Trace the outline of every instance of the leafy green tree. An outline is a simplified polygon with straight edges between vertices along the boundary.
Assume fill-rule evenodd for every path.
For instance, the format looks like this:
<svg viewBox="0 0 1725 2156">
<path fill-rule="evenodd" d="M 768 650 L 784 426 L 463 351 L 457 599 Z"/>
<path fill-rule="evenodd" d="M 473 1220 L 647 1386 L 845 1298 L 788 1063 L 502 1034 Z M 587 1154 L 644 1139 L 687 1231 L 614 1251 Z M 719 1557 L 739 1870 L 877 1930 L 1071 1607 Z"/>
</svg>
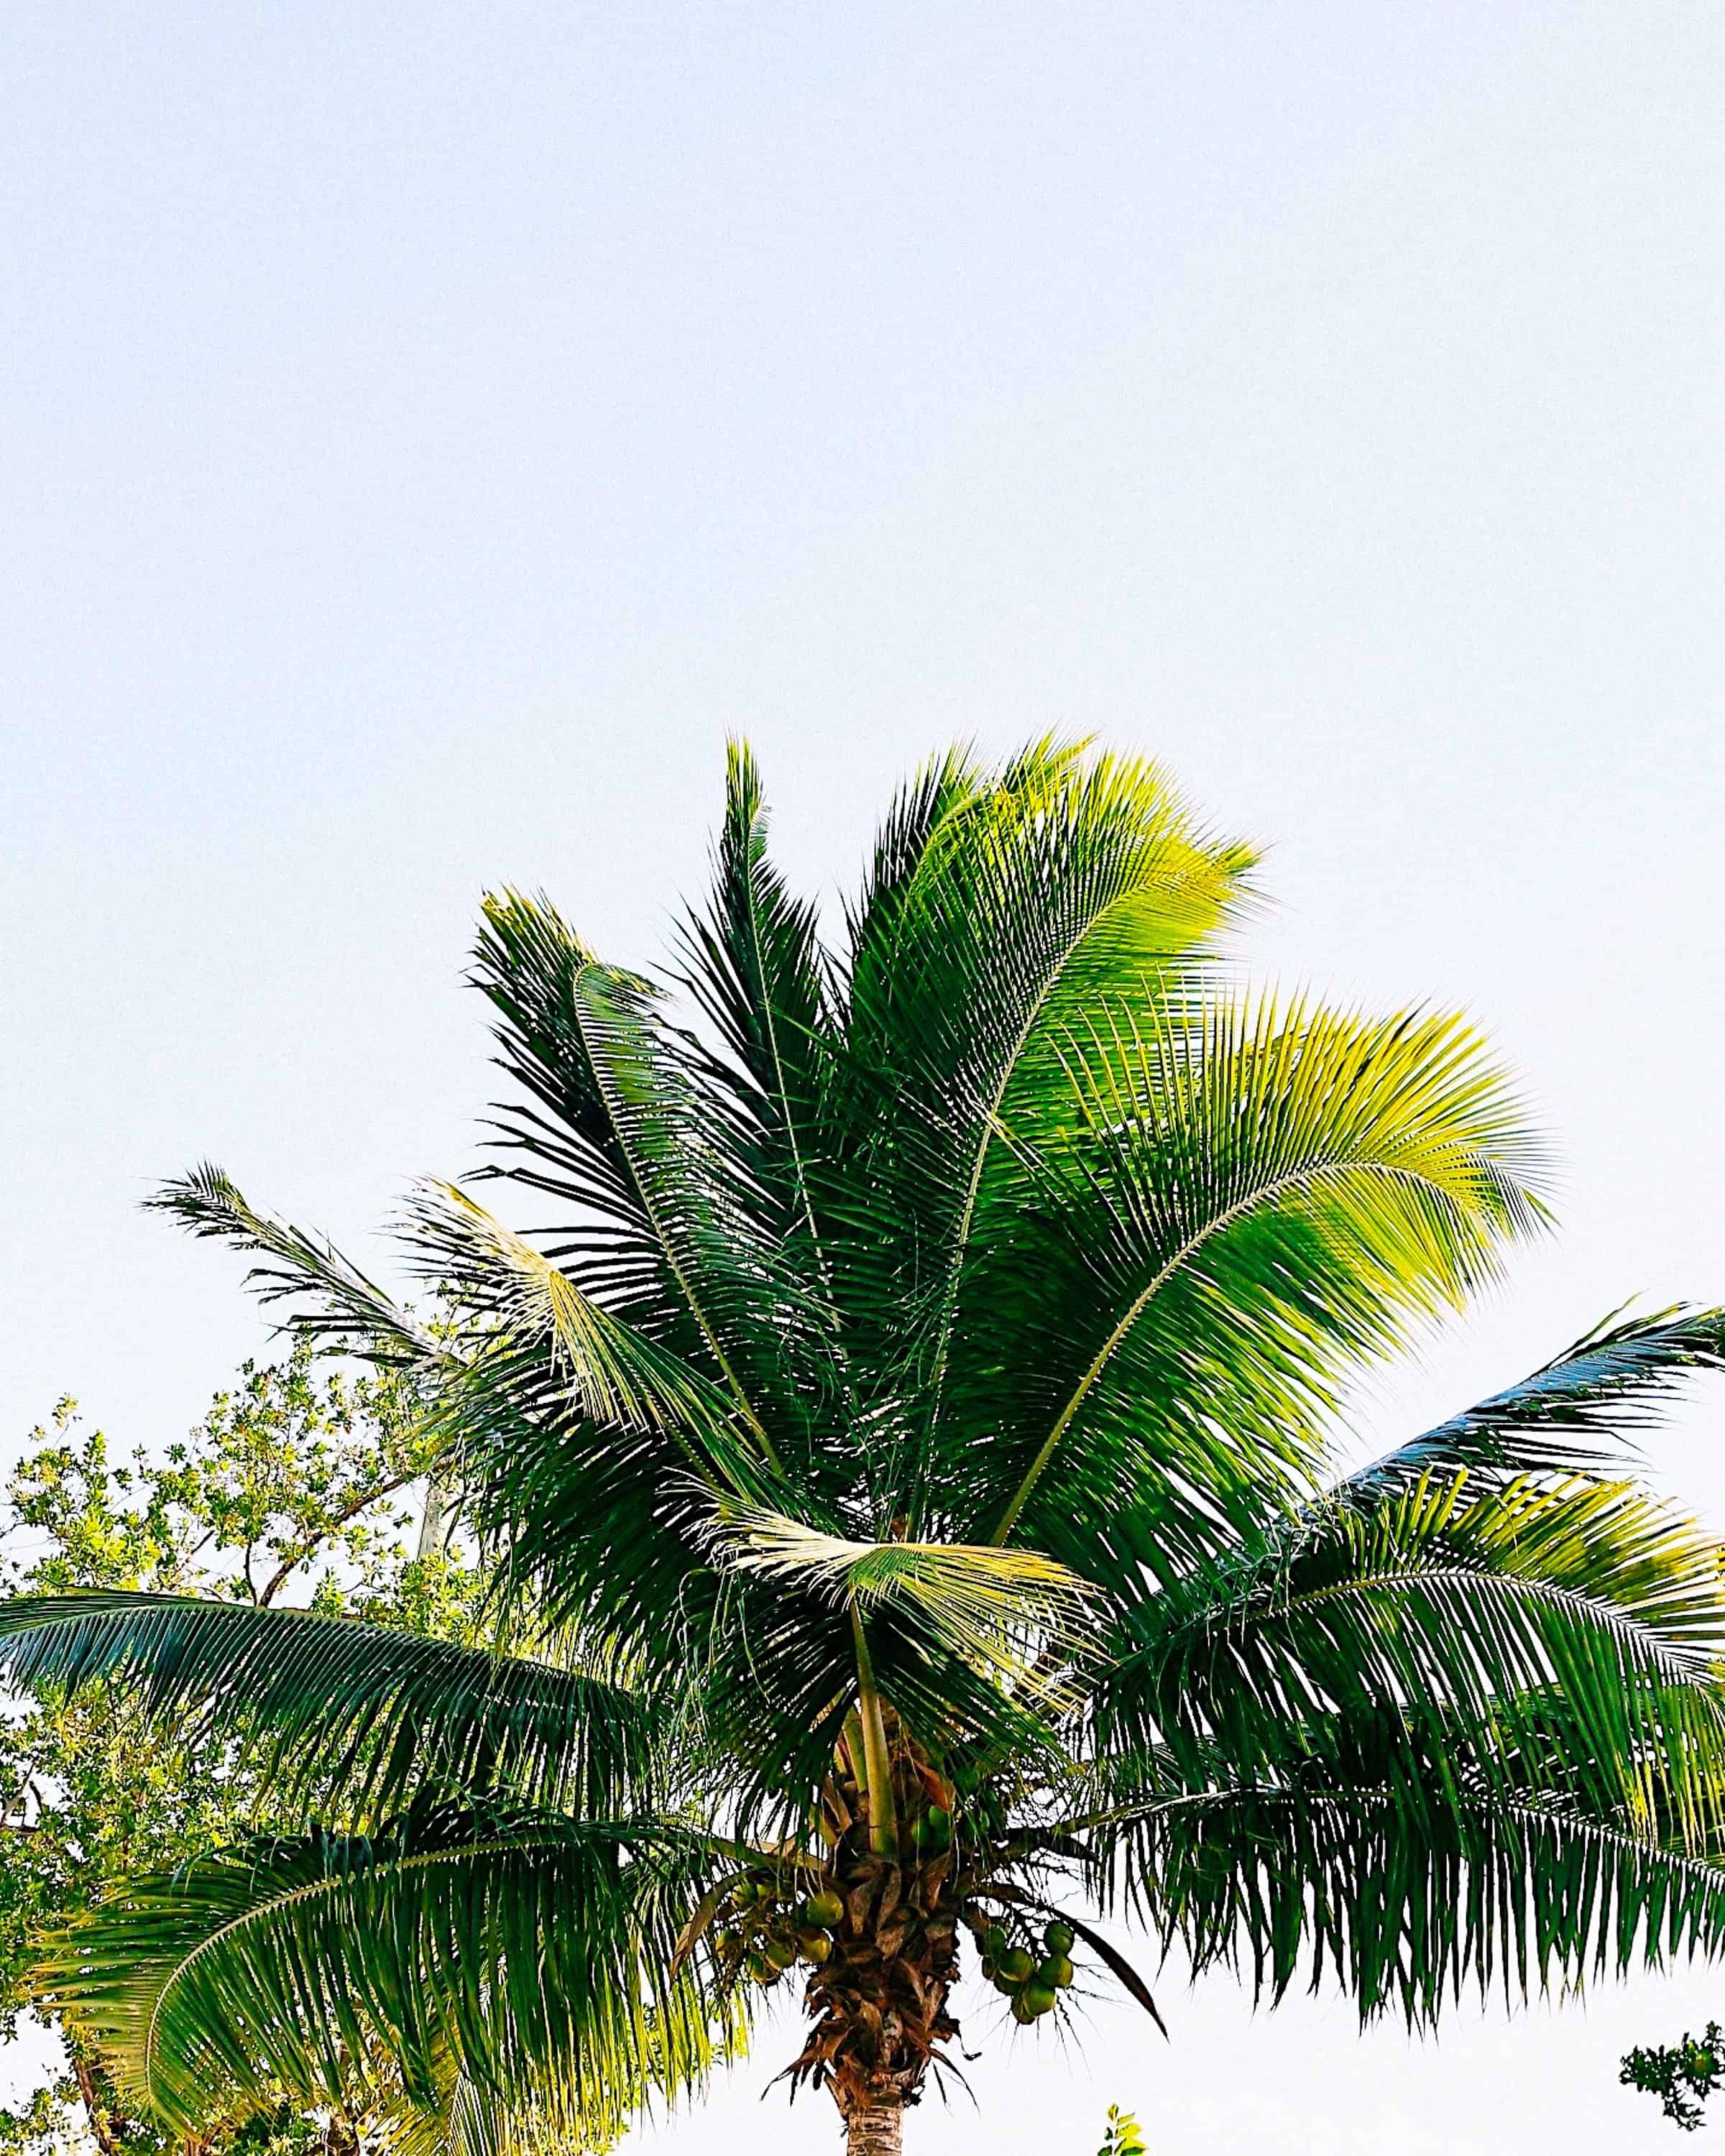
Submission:
<svg viewBox="0 0 1725 2156">
<path fill-rule="evenodd" d="M 211 1168 L 166 1188 L 162 1209 L 253 1255 L 253 1282 L 319 1345 L 393 1359 L 432 1401 L 443 1475 L 495 1566 L 516 1637 L 492 1654 L 279 1608 L 115 1590 L 23 1598 L 0 1611 L 7 1666 L 24 1686 L 99 1672 L 127 1682 L 142 1712 L 259 1732 L 279 1796 L 322 1825 L 126 1887 L 62 1955 L 56 1995 L 124 2060 L 127 2091 L 175 2124 L 288 2089 L 306 2103 L 381 2055 L 425 2116 L 526 2092 L 542 2117 L 614 2125 L 649 2082 L 697 2082 L 765 1992 L 799 1985 L 807 2037 L 788 2075 L 835 2097 L 855 2156 L 888 2151 L 953 2040 L 960 1953 L 973 1953 L 1021 2035 L 1061 2020 L 1083 1985 L 1112 1980 L 1153 2013 L 1149 1990 L 1101 1926 L 1122 1913 L 1276 1996 L 1304 1976 L 1424 2020 L 1466 1983 L 1509 1991 L 1722 1940 L 1725 1741 L 1719 1548 L 1621 1472 L 1625 1440 L 1686 1373 L 1725 1361 L 1719 1312 L 1614 1320 L 1535 1374 L 1353 1473 L 1337 1473 L 1334 1437 L 1351 1380 L 1497 1273 L 1508 1245 L 1545 1223 L 1539 1157 L 1512 1087 L 1463 1023 L 1430 1014 L 1374 1019 L 1245 991 L 1218 954 L 1253 890 L 1250 854 L 1205 834 L 1151 767 L 1045 742 L 994 773 L 953 753 L 899 794 L 834 942 L 773 867 L 753 763 L 734 752 L 711 898 L 689 916 L 667 981 L 602 963 L 544 900 L 491 899 L 475 960 L 508 1081 L 493 1176 L 525 1228 L 454 1185 L 424 1185 L 405 1224 L 408 1267 L 448 1296 L 451 1322 L 434 1334 L 330 1245 L 259 1211 Z"/>
<path fill-rule="evenodd" d="M 95 1589 L 206 1594 L 264 1608 L 287 1596 L 418 1635 L 478 1640 L 483 1624 L 478 1573 L 439 1543 L 418 1548 L 408 1494 L 429 1464 L 423 1405 L 405 1373 L 318 1377 L 303 1342 L 284 1364 L 244 1367 L 234 1389 L 218 1396 L 201 1425 L 160 1460 L 115 1460 L 102 1432 L 84 1429 L 69 1398 L 58 1403 L 50 1428 L 35 1430 L 8 1486 L 0 1544 L 10 1589 L 54 1594 Z M 0 2148 L 41 2156 L 79 2147 L 153 2156 L 171 2138 L 123 2099 L 91 2035 L 41 1992 L 40 1941 L 90 1912 L 130 1872 L 182 1864 L 264 1826 L 298 1827 L 303 1820 L 272 1805 L 271 1789 L 233 1743 L 213 1748 L 181 1719 L 146 1717 L 119 1687 L 71 1678 L 46 1684 L 29 1712 L 0 1724 L 0 1791 L 7 1837 L 0 1845 L 0 2032 L 9 2036 L 28 2010 L 58 2025 L 67 2067 L 0 2117 Z M 218 2133 L 228 2148 L 341 2148 L 370 2122 L 336 2113 L 316 2121 L 285 2102 Z"/>
</svg>

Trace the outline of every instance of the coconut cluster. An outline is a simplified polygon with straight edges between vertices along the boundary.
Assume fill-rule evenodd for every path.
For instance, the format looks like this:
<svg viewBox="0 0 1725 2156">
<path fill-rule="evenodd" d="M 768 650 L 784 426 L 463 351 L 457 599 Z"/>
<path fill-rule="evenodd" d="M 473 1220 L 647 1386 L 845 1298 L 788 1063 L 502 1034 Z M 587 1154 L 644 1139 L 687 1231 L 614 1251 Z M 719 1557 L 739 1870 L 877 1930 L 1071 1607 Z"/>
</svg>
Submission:
<svg viewBox="0 0 1725 2156">
<path fill-rule="evenodd" d="M 786 1893 L 773 1874 L 754 1874 L 741 1881 L 732 1895 L 727 1924 L 717 1933 L 713 1943 L 722 1969 L 732 1979 L 742 1974 L 758 1984 L 769 1988 L 799 1962 L 816 1968 L 827 1962 L 833 1950 L 834 1933 L 843 1917 L 844 1906 L 839 1895 L 828 1887 L 804 1897 Z"/>
<path fill-rule="evenodd" d="M 1072 1984 L 1076 1973 L 1070 1955 L 1076 1937 L 1070 1926 L 1058 1921 L 1050 1922 L 1041 1934 L 1040 1947 L 1029 1936 L 1018 1937 L 1000 1922 L 978 1922 L 975 1928 L 981 1954 L 981 1972 L 1010 2002 L 1014 2020 L 1026 2025 L 1054 2010 L 1060 1994 Z"/>
</svg>

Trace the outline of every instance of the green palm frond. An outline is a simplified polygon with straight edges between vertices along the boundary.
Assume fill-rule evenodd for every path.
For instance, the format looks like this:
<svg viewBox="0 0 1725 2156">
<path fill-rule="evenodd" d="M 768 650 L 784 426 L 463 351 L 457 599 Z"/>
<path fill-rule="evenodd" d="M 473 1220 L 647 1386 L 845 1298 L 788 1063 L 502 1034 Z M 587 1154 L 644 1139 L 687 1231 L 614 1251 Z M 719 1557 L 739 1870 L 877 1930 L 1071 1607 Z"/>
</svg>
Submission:
<svg viewBox="0 0 1725 2156">
<path fill-rule="evenodd" d="M 1006 1353 L 1036 1372 L 1037 1383 L 1017 1387 L 1008 1430 L 970 1453 L 991 1465 L 997 1539 L 1024 1528 L 1077 1568 L 1127 1585 L 1117 1540 L 1136 1513 L 1157 1554 L 1133 1553 L 1156 1568 L 1215 1549 L 1217 1512 L 1240 1532 L 1311 1485 L 1344 1374 L 1491 1275 L 1505 1239 L 1538 1223 L 1538 1163 L 1513 1094 L 1471 1030 L 1453 1019 L 1370 1020 L 1268 1003 L 1215 1008 L 1195 1032 L 1147 1034 L 1123 1013 L 1070 1040 L 1070 1124 L 1061 1142 L 1050 1137 L 992 1196 L 983 1258 L 966 1300 L 965 1427 L 1001 1420 L 987 1374 Z M 1085 1523 L 1108 1521 L 1116 1549 Z"/>
<path fill-rule="evenodd" d="M 1148 1635 L 1101 1680 L 1096 1702 L 1102 1756 L 1165 1745 L 1188 1780 L 1224 1760 L 1230 1774 L 1276 1779 L 1309 1757 L 1343 1758 L 1361 1742 L 1399 1731 L 1409 1757 L 1463 1749 L 1481 1784 L 1526 1792 L 1528 1759 L 1539 1761 L 1540 1787 L 1570 1792 L 1696 1847 L 1711 1840 L 1725 1820 L 1725 1694 L 1716 1680 L 1725 1640 L 1719 1547 L 1672 1510 L 1632 1486 L 1576 1481 L 1551 1487 L 1522 1481 L 1472 1497 L 1461 1475 L 1424 1483 L 1364 1516 L 1339 1506 L 1250 1562 L 1172 1593 L 1127 1618 L 1122 1636 Z"/>
<path fill-rule="evenodd" d="M 169 1181 L 143 1203 L 146 1209 L 169 1214 L 198 1236 L 217 1239 L 257 1256 L 245 1279 L 265 1303 L 294 1300 L 301 1306 L 288 1317 L 290 1326 L 357 1355 L 424 1364 L 434 1370 L 450 1361 L 450 1349 L 323 1237 L 291 1226 L 253 1208 L 227 1175 L 214 1165 L 204 1163 L 184 1177 Z"/>
<path fill-rule="evenodd" d="M 829 1355 L 823 1305 L 779 1247 L 776 1220 L 763 1217 L 748 1163 L 738 1156 L 733 1117 L 713 1093 L 710 1060 L 669 1021 L 665 994 L 646 978 L 598 962 L 548 906 L 511 894 L 487 906 L 494 938 L 534 957 L 509 979 L 511 1019 L 504 1033 L 505 1061 L 542 1101 L 556 1090 L 539 1058 L 566 1070 L 580 1160 L 598 1152 L 611 1182 L 590 1187 L 567 1172 L 565 1136 L 545 1132 L 539 1113 L 506 1117 L 507 1145 L 532 1157 L 528 1182 L 562 1190 L 578 1210 L 547 1252 L 614 1313 L 708 1370 L 766 1453 L 804 1421 L 802 1371 Z"/>
<path fill-rule="evenodd" d="M 568 2152 L 608 2149 L 618 2138 L 623 2123 L 618 2106 L 603 2101 L 597 2106 L 584 2090 L 577 2059 L 555 2070 L 542 2068 L 531 2081 L 517 2082 L 506 2104 L 496 2102 L 465 2075 L 456 2083 L 445 2112 L 434 2120 L 449 2156 L 568 2156 Z M 389 2156 L 419 2156 L 419 2152 L 398 2140 L 391 2143 Z"/>
<path fill-rule="evenodd" d="M 226 1737 L 248 1733 L 268 1745 L 284 1782 L 338 1794 L 350 1807 L 385 1805 L 418 1783 L 459 1791 L 502 1788 L 590 1815 L 649 1804 L 653 1799 L 654 1709 L 650 1702 L 598 1676 L 308 1611 L 117 1591 L 89 1591 L 69 1595 L 20 1597 L 0 1604 L 0 1669 L 9 1684 L 28 1691 L 120 1681 L 131 1684 L 150 1713 L 167 1717 L 195 1711 Z"/>
<path fill-rule="evenodd" d="M 673 2085 L 698 2082 L 733 2030 L 732 2012 L 706 1995 L 696 1968 L 669 1974 L 678 1928 L 673 1917 L 709 1859 L 670 1830 L 575 1825 L 562 1818 L 418 1808 L 370 1837 L 314 1834 L 298 1842 L 267 1842 L 137 1882 L 67 1936 L 49 1965 L 54 2000 L 101 2043 L 134 2098 L 170 2128 L 192 2132 L 218 2100 L 232 2114 L 287 2089 L 309 2103 L 340 2099 L 382 2043 L 413 2103 L 434 2112 L 449 2100 L 453 2071 L 491 2106 L 507 2105 L 515 2089 L 571 2076 L 582 2112 L 616 2130 L 655 2076 Z"/>
<path fill-rule="evenodd" d="M 1223 1788 L 1167 1800 L 1142 1821 L 1134 1845 L 1138 1909 L 1152 1927 L 1183 1945 L 1195 1970 L 1245 1965 L 1259 1995 L 1278 1999 L 1301 1978 L 1313 1989 L 1336 1980 L 1369 2019 L 1389 2008 L 1427 2025 L 1469 1988 L 1513 2003 L 1549 1988 L 1580 1988 L 1591 1975 L 1620 1974 L 1725 1948 L 1725 1860 L 1669 1847 L 1551 1798 L 1502 1803 L 1466 1792 L 1453 1796 L 1399 1785 L 1327 1786 L 1317 1776 L 1305 1785 Z"/>
<path fill-rule="evenodd" d="M 817 1265 L 820 1233 L 814 1209 L 822 1134 L 819 1114 L 836 1045 L 831 1010 L 830 966 L 819 942 L 815 906 L 793 897 L 767 852 L 768 819 L 758 769 L 747 745 L 733 740 L 727 748 L 726 812 L 716 850 L 714 893 L 706 911 L 690 913 L 681 935 L 688 968 L 683 982 L 713 1027 L 722 1054 L 713 1065 L 715 1078 L 737 1095 L 748 1166 L 764 1194 L 775 1193 L 783 1232 L 807 1240 Z"/>
<path fill-rule="evenodd" d="M 906 1542 L 865 1543 L 845 1538 L 757 1507 L 721 1499 L 715 1507 L 715 1543 L 727 1565 L 744 1573 L 790 1581 L 821 1594 L 839 1609 L 888 1609 L 915 1615 L 940 1644 L 998 1681 L 1041 1694 L 1070 1685 L 1073 1663 L 1086 1652 L 1096 1592 L 1088 1583 L 1051 1559 L 1031 1549 Z"/>
<path fill-rule="evenodd" d="M 514 1371 L 514 1383 L 531 1397 L 538 1363 L 551 1388 L 584 1421 L 632 1431 L 663 1431 L 679 1436 L 696 1470 L 727 1475 L 738 1455 L 733 1406 L 717 1386 L 671 1352 L 615 1317 L 534 1245 L 454 1185 L 429 1180 L 420 1187 L 409 1216 L 422 1265 L 484 1322 L 479 1358 L 527 1357 L 528 1372 Z"/>
<path fill-rule="evenodd" d="M 1473 1475 L 1563 1474 L 1597 1468 L 1620 1456 L 1671 1393 L 1693 1372 L 1725 1368 L 1725 1311 L 1669 1310 L 1617 1323 L 1617 1312 L 1529 1378 L 1425 1433 L 1353 1474 L 1337 1487 L 1352 1501 L 1368 1503 L 1399 1492 L 1434 1470 L 1463 1468 Z"/>
<path fill-rule="evenodd" d="M 592 1052 L 578 987 L 598 960 L 547 900 L 507 891 L 486 896 L 471 979 L 493 1007 L 499 1065 L 523 1096 L 495 1105 L 494 1138 L 508 1164 L 499 1174 L 557 1199 L 567 1209 L 588 1269 L 602 1276 L 610 1297 L 634 1322 L 679 1337 L 690 1325 L 621 1140 Z"/>
<path fill-rule="evenodd" d="M 1106 757 L 1086 758 L 1078 745 L 1044 742 L 1028 751 L 988 786 L 951 770 L 939 774 L 891 841 L 897 858 L 855 920 L 845 973 L 845 1059 L 834 1102 L 843 1149 L 868 1165 L 847 1188 L 846 1307 L 884 1352 L 915 1354 L 932 1419 L 940 1414 L 941 1383 L 962 1274 L 988 1163 L 1002 1133 L 1017 1116 L 1038 1121 L 1054 1042 L 1065 1024 L 1106 988 L 1132 986 L 1148 997 L 1204 944 L 1224 916 L 1246 856 L 1204 841 L 1154 767 Z"/>
</svg>

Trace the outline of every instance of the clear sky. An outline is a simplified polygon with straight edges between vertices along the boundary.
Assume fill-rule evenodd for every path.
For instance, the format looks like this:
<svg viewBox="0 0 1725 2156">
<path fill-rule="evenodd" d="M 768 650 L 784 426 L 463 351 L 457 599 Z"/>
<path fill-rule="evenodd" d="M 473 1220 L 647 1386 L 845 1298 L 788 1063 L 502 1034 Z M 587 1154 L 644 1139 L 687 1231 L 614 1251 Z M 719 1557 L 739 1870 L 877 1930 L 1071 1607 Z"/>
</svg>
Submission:
<svg viewBox="0 0 1725 2156">
<path fill-rule="evenodd" d="M 0 879 L 3 877 L 0 1440 L 12 1446 L 69 1389 L 118 1443 L 170 1441 L 264 1332 L 228 1261 L 137 1214 L 150 1181 L 211 1155 L 255 1196 L 323 1224 L 364 1254 L 412 1173 L 466 1166 L 485 1083 L 481 1014 L 459 979 L 480 889 L 543 883 L 608 955 L 647 958 L 702 865 L 728 728 L 755 739 L 794 871 L 827 890 L 849 880 L 893 778 L 952 736 L 999 748 L 1060 725 L 1163 756 L 1220 824 L 1271 843 L 1260 967 L 1378 1005 L 1462 1004 L 1520 1067 L 1566 1162 L 1563 1228 L 1472 1320 L 1362 1394 L 1362 1442 L 1382 1443 L 1535 1365 L 1624 1297 L 1725 1299 L 1722 1142 L 1725 481 L 1725 12 L 1707 4 L 1024 5 L 264 5 L 12 2 L 0 31 Z M 1140 2110 L 1156 2150 L 1670 2150 L 1674 2131 L 1614 2083 L 1619 2050 L 1725 2012 L 1725 1970 L 1599 1994 L 1585 2011 L 1460 2016 L 1436 2046 L 1355 2029 L 1334 2001 L 1258 2018 L 1229 1985 L 1167 1986 L 1172 2046 L 1103 2006 L 1082 2068 L 1037 2040 L 973 2071 L 984 2108 L 920 2114 L 912 2150 L 1091 2149 L 1110 2099 Z M 649 2145 L 758 2155 L 836 2141 L 829 2107 L 756 2097 L 790 2046 L 768 2042 L 723 2103 Z M 1725 1387 L 1655 1441 L 1652 1471 L 1725 1526 Z"/>
</svg>

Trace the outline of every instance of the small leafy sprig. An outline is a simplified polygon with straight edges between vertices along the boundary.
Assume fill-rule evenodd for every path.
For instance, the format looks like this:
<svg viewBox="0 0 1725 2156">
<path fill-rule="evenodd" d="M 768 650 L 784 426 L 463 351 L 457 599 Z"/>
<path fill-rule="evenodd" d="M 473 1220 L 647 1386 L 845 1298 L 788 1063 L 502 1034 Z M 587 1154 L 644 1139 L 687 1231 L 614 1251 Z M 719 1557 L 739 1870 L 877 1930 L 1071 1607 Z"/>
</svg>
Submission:
<svg viewBox="0 0 1725 2156">
<path fill-rule="evenodd" d="M 1141 2127 L 1134 2116 L 1111 2104 L 1109 2107 L 1104 2141 L 1096 2156 L 1145 2156 L 1145 2144 Z"/>
<path fill-rule="evenodd" d="M 1661 2097 L 1664 2114 L 1686 2132 L 1693 2132 L 1704 2123 L 1703 2104 L 1725 2078 L 1725 2031 L 1717 2021 L 1710 2021 L 1699 2040 L 1686 2032 L 1676 2046 L 1637 2046 L 1623 2058 L 1620 2082 Z"/>
</svg>

